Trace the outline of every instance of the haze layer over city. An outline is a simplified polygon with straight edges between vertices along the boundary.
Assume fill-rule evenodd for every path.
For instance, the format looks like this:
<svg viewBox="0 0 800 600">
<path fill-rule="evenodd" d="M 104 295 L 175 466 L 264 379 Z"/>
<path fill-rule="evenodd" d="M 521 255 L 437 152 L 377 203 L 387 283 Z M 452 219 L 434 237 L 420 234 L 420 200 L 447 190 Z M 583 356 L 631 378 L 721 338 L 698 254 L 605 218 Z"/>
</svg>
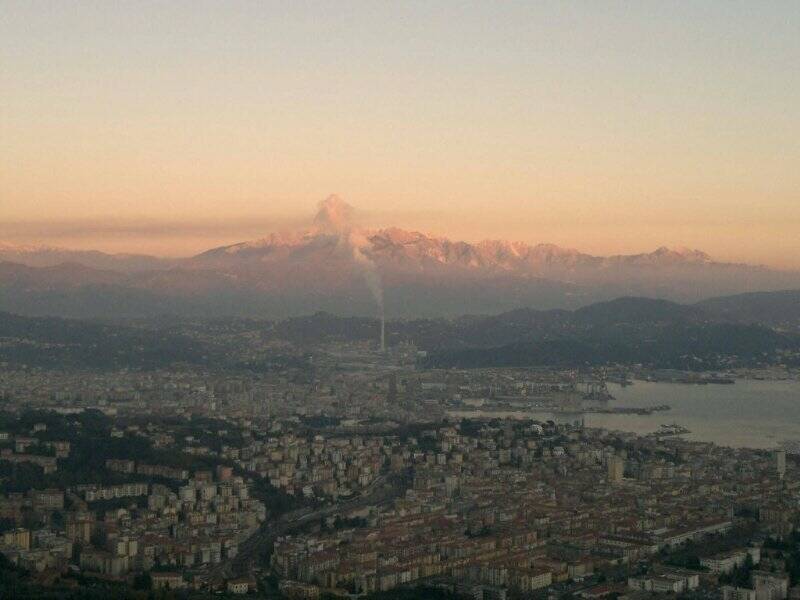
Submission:
<svg viewBox="0 0 800 600">
<path fill-rule="evenodd" d="M 0 598 L 69 600 L 234 598 L 406 600 L 800 600 L 800 134 L 800 4 L 793 2 L 322 2 L 6 2 L 0 11 Z"/>
</svg>

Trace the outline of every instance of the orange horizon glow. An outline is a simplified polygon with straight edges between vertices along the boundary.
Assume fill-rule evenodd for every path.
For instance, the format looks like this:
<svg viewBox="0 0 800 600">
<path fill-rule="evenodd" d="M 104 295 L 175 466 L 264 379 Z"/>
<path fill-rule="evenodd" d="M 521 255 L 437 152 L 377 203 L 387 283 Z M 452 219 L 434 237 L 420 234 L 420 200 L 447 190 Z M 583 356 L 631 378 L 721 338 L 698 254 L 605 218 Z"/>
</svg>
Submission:
<svg viewBox="0 0 800 600">
<path fill-rule="evenodd" d="M 747 6 L 714 1 L 696 4 L 584 5 L 402 3 L 380 6 L 365 2 L 282 4 L 175 2 L 165 4 L 5 2 L 0 33 L 0 241 L 180 257 L 308 224 L 318 201 L 334 191 L 361 211 L 364 227 L 396 226 L 463 241 L 495 239 L 554 244 L 597 255 L 643 253 L 661 246 L 697 248 L 720 260 L 800 270 L 800 81 L 796 68 L 800 60 L 800 4 L 787 2 Z"/>
<path fill-rule="evenodd" d="M 730 235 L 729 225 L 695 224 L 694 229 L 676 224 L 673 239 L 661 239 L 666 229 L 663 224 L 649 227 L 639 226 L 635 232 L 639 238 L 618 236 L 610 228 L 596 232 L 593 224 L 576 224 L 569 228 L 559 227 L 555 217 L 540 237 L 531 237 L 526 221 L 516 222 L 513 228 L 496 216 L 477 223 L 468 219 L 458 220 L 452 215 L 389 213 L 383 214 L 361 215 L 356 221 L 359 226 L 370 230 L 391 227 L 419 231 L 430 236 L 474 243 L 489 239 L 500 239 L 531 244 L 548 243 L 598 256 L 649 253 L 662 246 L 673 248 L 691 248 L 707 252 L 716 261 L 762 265 L 781 270 L 800 270 L 800 263 L 788 244 L 784 254 L 771 255 L 763 250 L 776 247 L 775 240 L 770 244 L 762 243 L 760 236 L 768 237 L 783 228 L 785 239 L 792 241 L 797 228 L 793 222 L 771 227 L 760 233 L 752 226 L 735 251 L 718 252 Z M 20 245 L 42 245 L 74 250 L 95 250 L 111 253 L 133 253 L 175 258 L 191 256 L 212 248 L 258 239 L 276 232 L 300 231 L 311 227 L 310 213 L 303 215 L 283 215 L 253 219 L 185 219 L 178 221 L 163 221 L 151 218 L 123 219 L 110 217 L 85 220 L 0 223 L 0 241 Z M 676 240 L 694 240 L 698 243 L 675 243 Z"/>
</svg>

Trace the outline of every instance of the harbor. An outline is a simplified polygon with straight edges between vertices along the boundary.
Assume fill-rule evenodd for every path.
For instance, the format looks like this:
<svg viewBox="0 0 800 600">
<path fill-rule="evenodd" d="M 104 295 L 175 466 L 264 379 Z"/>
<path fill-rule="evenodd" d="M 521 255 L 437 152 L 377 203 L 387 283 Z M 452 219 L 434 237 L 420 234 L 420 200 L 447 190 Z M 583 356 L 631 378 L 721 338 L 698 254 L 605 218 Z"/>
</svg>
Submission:
<svg viewBox="0 0 800 600">
<path fill-rule="evenodd" d="M 612 401 L 557 407 L 552 404 L 503 409 L 490 403 L 480 406 L 449 406 L 446 412 L 454 418 L 484 416 L 492 418 L 509 418 L 564 421 L 583 421 L 586 427 L 595 427 L 644 435 L 655 434 L 665 437 L 661 424 L 676 423 L 690 431 L 680 436 L 688 441 L 711 442 L 724 446 L 772 449 L 783 447 L 790 454 L 800 454 L 800 383 L 796 380 L 761 380 L 751 379 L 737 379 L 736 385 L 688 385 L 681 383 L 648 382 L 637 379 L 633 385 L 608 384 L 609 392 L 616 398 Z"/>
</svg>

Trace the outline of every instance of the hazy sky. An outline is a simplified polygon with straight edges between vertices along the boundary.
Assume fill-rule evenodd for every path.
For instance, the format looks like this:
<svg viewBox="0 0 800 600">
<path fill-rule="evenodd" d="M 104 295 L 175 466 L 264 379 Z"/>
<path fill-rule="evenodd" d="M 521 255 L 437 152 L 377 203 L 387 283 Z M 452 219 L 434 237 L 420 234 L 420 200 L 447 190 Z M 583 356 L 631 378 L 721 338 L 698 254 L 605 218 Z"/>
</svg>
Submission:
<svg viewBox="0 0 800 600">
<path fill-rule="evenodd" d="M 395 224 L 467 239 L 503 237 L 531 242 L 552 242 L 598 253 L 638 252 L 664 244 L 699 247 L 719 258 L 800 267 L 800 2 L 737 1 L 391 2 L 199 2 L 45 2 L 0 0 L 0 239 L 184 254 L 217 243 L 237 241 L 309 219 L 317 202 L 334 191 L 365 212 L 369 224 Z"/>
</svg>

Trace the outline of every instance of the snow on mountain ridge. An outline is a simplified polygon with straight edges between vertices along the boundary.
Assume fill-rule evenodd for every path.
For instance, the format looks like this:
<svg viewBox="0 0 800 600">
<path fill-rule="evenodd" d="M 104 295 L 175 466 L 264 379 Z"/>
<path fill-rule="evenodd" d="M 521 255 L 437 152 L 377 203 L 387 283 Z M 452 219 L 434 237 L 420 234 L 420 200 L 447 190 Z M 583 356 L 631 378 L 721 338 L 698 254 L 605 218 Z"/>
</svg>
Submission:
<svg viewBox="0 0 800 600">
<path fill-rule="evenodd" d="M 433 262 L 443 265 L 451 264 L 474 268 L 498 268 L 504 270 L 526 270 L 536 267 L 557 267 L 636 265 L 665 265 L 713 263 L 712 257 L 701 251 L 692 249 L 659 247 L 654 252 L 629 255 L 595 256 L 573 249 L 545 243 L 532 245 L 524 242 L 501 240 L 485 240 L 475 243 L 430 236 L 420 232 L 391 227 L 373 230 L 348 229 L 346 235 L 347 240 L 358 240 L 358 246 L 370 257 L 380 262 L 399 260 L 406 263 L 413 261 Z M 259 239 L 211 249 L 193 258 L 225 255 L 233 258 L 238 255 L 265 256 L 276 250 L 292 251 L 316 246 L 321 247 L 335 235 L 327 225 L 323 228 L 314 227 L 305 231 L 276 233 Z"/>
</svg>

